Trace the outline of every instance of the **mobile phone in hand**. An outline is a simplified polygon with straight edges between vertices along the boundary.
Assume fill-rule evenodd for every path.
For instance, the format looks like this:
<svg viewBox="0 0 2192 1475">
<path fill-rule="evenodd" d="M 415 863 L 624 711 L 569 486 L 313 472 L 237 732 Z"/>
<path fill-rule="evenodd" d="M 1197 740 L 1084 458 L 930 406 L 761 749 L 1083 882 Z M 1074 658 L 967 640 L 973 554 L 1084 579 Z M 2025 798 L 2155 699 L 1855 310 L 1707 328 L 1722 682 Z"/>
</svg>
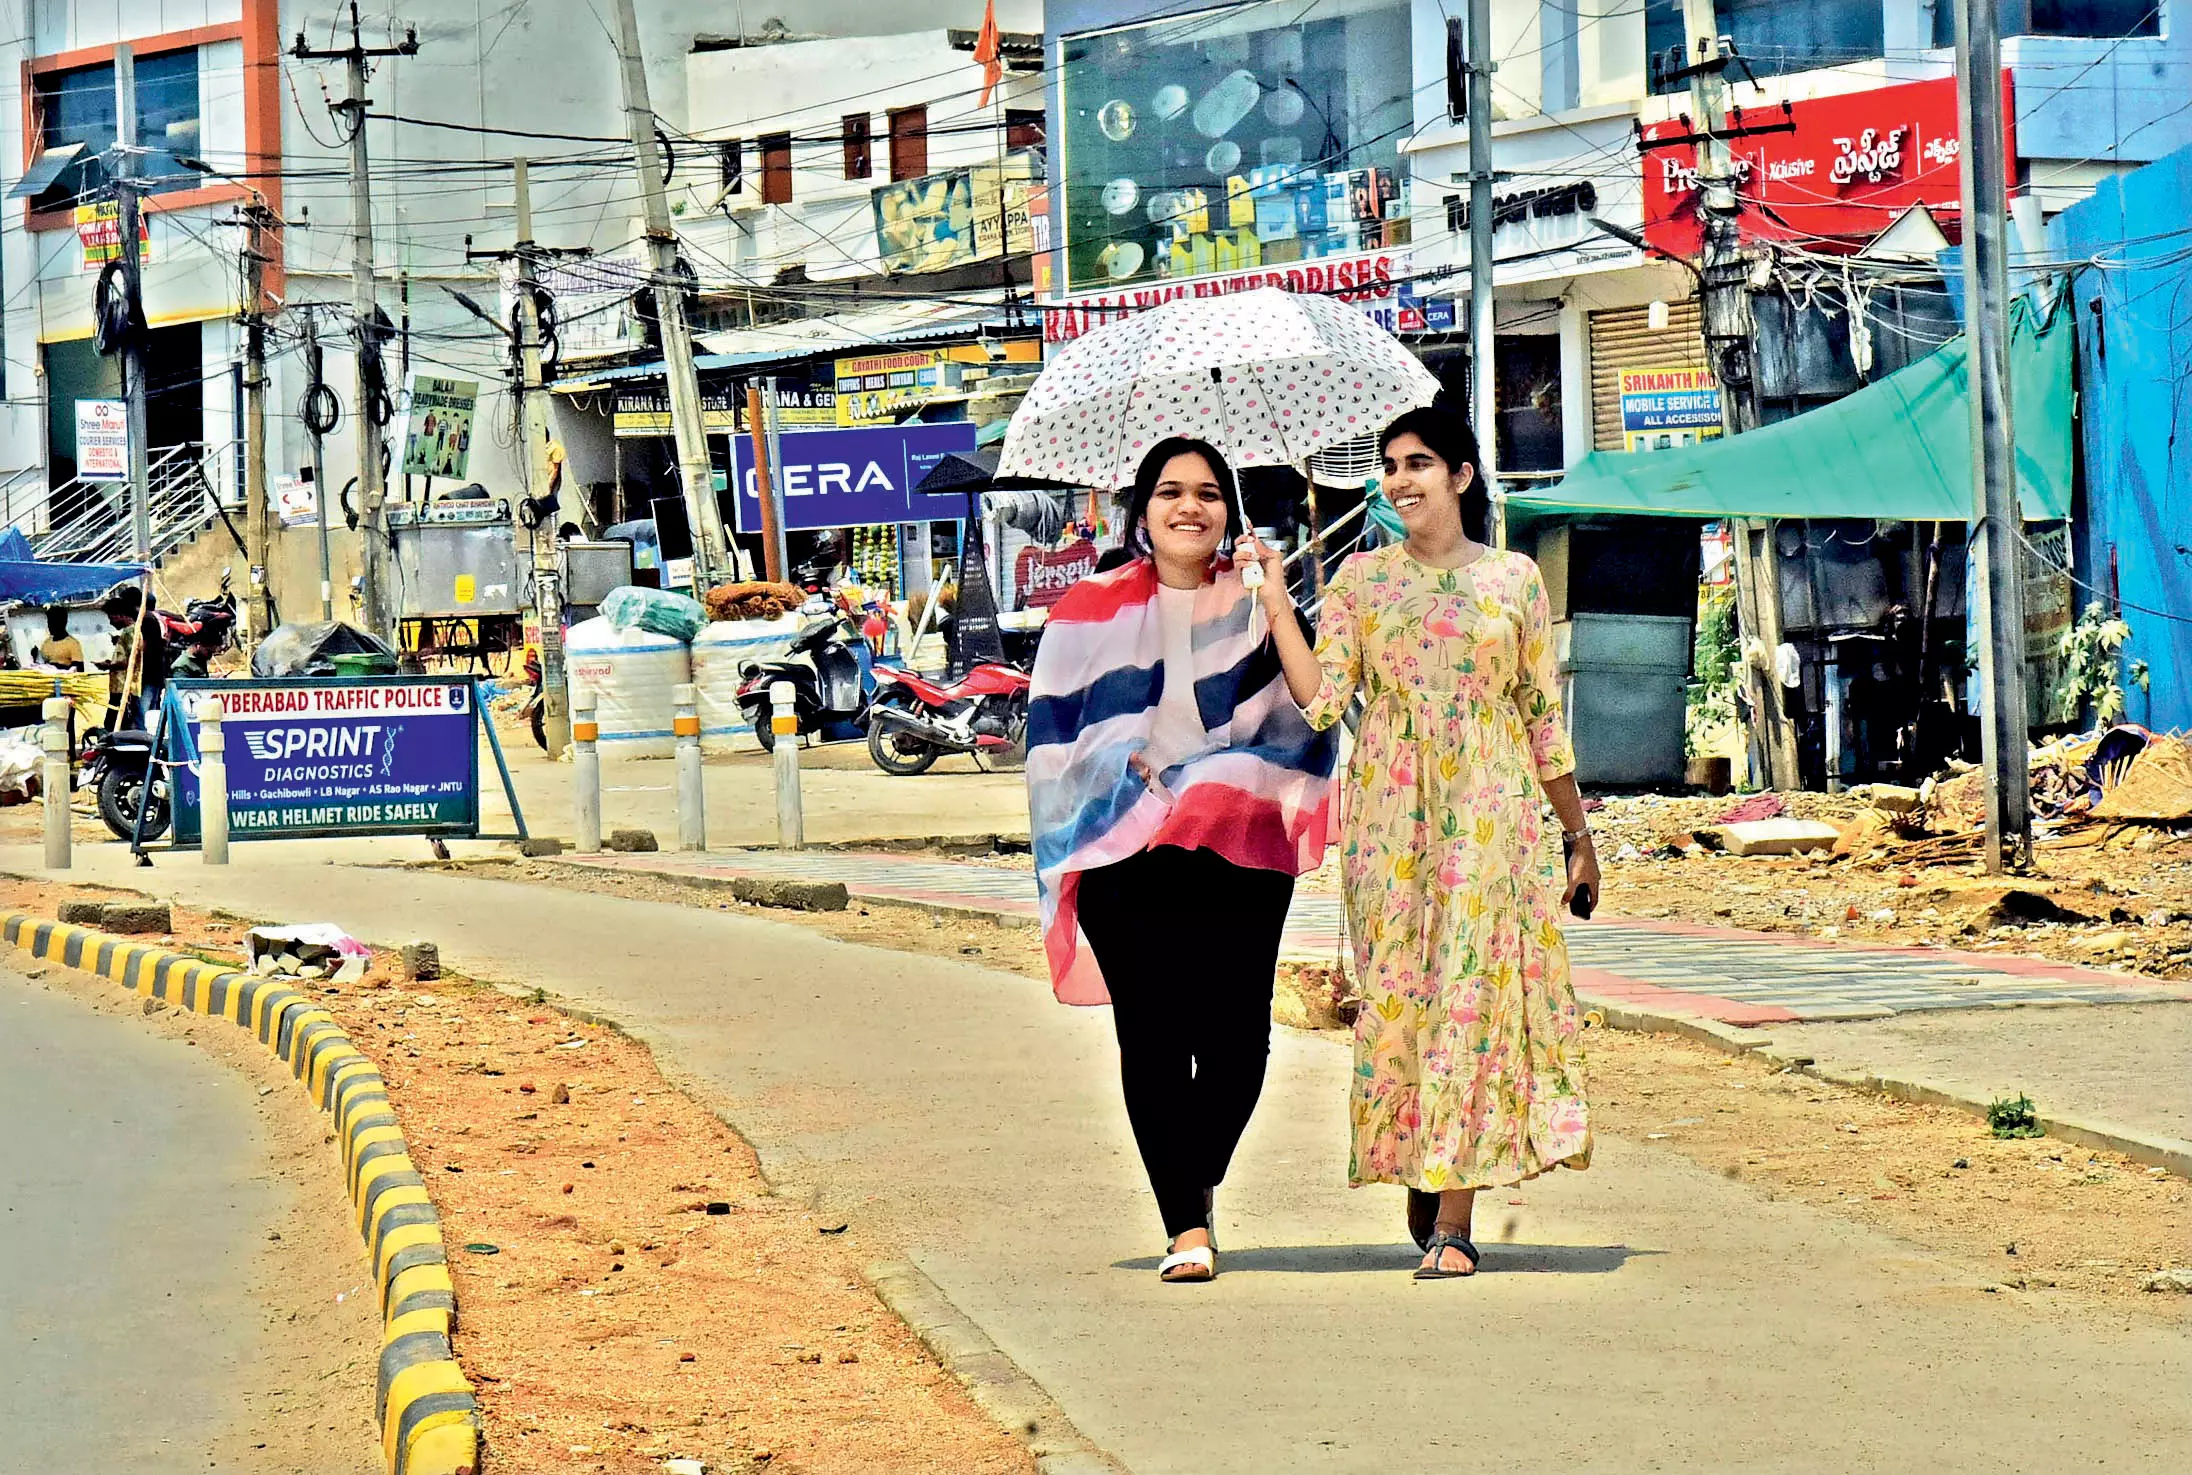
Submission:
<svg viewBox="0 0 2192 1475">
<path fill-rule="evenodd" d="M 1595 908 L 1595 888 L 1589 885 L 1578 886 L 1569 903 L 1571 912 L 1578 920 L 1588 920 Z M 1573 857 L 1574 843 L 1563 838 L 1564 879 L 1566 872 L 1566 863 Z"/>
</svg>

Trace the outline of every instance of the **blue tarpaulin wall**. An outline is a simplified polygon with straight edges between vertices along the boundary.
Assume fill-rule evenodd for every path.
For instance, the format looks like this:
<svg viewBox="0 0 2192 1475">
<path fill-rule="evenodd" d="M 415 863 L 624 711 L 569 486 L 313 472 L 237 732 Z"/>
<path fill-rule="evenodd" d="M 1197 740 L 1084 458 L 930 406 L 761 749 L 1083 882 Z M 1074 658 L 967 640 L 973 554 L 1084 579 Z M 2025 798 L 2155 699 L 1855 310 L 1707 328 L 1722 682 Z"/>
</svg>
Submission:
<svg viewBox="0 0 2192 1475">
<path fill-rule="evenodd" d="M 2125 176 L 2103 179 L 2090 197 L 2051 222 L 2052 244 L 2063 258 L 2097 262 L 2076 272 L 2072 292 L 2080 311 L 2080 410 L 2085 474 L 2076 534 L 2078 589 L 2079 608 L 2113 587 L 2133 634 L 2122 655 L 2149 664 L 2150 690 L 2143 693 L 2126 681 L 2127 718 L 2157 728 L 2192 727 L 2192 437 L 2184 433 L 2192 414 L 2192 149 L 2183 149 Z"/>
<path fill-rule="evenodd" d="M 141 565 L 52 562 L 38 560 L 26 537 L 16 528 L 0 531 L 0 603 L 15 602 L 50 604 L 77 601 L 97 595 L 116 584 L 141 577 L 144 571 Z"/>
</svg>

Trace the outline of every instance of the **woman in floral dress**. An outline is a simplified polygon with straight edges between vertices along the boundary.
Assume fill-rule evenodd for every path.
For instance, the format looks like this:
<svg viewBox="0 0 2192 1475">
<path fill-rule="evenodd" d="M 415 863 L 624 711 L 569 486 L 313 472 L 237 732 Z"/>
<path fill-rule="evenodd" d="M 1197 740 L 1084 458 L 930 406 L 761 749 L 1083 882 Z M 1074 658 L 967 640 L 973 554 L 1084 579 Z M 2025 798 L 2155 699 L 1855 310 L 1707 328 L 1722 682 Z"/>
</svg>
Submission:
<svg viewBox="0 0 2192 1475">
<path fill-rule="evenodd" d="M 1275 555 L 1249 544 L 1268 571 L 1262 590 L 1291 694 L 1320 729 L 1338 721 L 1359 689 L 1365 708 L 1343 792 L 1342 879 L 1363 997 L 1355 1031 L 1350 1182 L 1406 1185 L 1411 1231 L 1425 1251 L 1419 1279 L 1471 1275 L 1481 1257 L 1468 1237 L 1475 1191 L 1519 1183 L 1557 1166 L 1586 1167 L 1591 1149 L 1576 1009 L 1556 907 L 1600 881 L 1561 716 L 1546 595 L 1534 562 L 1480 542 L 1486 510 L 1473 435 L 1450 413 L 1427 409 L 1406 413 L 1383 432 L 1384 492 L 1406 529 L 1404 542 L 1349 558 L 1328 587 L 1313 651 L 1298 630 Z M 1545 837 L 1540 792 L 1558 814 L 1568 854 L 1564 884 Z"/>
</svg>

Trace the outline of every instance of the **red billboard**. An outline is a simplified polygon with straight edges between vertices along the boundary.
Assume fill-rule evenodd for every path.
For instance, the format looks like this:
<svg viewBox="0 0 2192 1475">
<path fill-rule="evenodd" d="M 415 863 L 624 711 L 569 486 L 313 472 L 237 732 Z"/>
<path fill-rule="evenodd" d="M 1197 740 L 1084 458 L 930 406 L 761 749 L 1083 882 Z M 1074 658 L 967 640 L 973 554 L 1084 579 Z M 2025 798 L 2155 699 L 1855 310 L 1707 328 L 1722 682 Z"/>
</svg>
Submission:
<svg viewBox="0 0 2192 1475">
<path fill-rule="evenodd" d="M 1929 207 L 1951 239 L 1960 237 L 1960 127 L 1956 80 L 1950 77 L 1792 103 L 1786 116 L 1794 129 L 1739 137 L 1729 144 L 1737 179 L 1741 236 L 1747 241 L 1787 241 L 1825 252 L 1851 252 L 1866 246 L 1913 206 Z M 1695 143 L 1650 147 L 1651 140 L 1690 135 L 1691 121 L 1679 118 L 1645 127 L 1642 163 L 1646 241 L 1669 257 L 1695 258 L 1703 249 Z M 1779 104 L 1744 107 L 1741 126 L 1756 127 L 1785 121 Z M 2010 158 L 2015 158 L 2011 82 L 2003 73 L 2005 134 Z"/>
</svg>

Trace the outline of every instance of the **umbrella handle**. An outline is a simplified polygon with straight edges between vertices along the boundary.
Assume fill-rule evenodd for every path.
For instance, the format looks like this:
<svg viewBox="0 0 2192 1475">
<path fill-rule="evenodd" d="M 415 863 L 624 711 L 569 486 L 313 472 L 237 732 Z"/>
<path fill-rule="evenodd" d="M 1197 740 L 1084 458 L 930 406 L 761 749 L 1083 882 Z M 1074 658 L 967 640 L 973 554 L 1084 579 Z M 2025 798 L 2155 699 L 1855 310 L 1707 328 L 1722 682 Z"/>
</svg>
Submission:
<svg viewBox="0 0 2192 1475">
<path fill-rule="evenodd" d="M 1209 372 L 1221 419 L 1221 437 L 1230 443 L 1230 424 L 1222 387 L 1222 369 L 1214 365 Z M 1264 571 L 1260 563 L 1251 563 L 1240 570 L 1243 586 L 1252 592 L 1260 589 L 1265 582 Z M 1239 478 L 1239 468 L 1232 469 L 1237 508 L 1243 530 L 1252 535 L 1253 526 L 1250 520 Z M 1231 451 L 1228 444 L 1224 449 Z"/>
</svg>

